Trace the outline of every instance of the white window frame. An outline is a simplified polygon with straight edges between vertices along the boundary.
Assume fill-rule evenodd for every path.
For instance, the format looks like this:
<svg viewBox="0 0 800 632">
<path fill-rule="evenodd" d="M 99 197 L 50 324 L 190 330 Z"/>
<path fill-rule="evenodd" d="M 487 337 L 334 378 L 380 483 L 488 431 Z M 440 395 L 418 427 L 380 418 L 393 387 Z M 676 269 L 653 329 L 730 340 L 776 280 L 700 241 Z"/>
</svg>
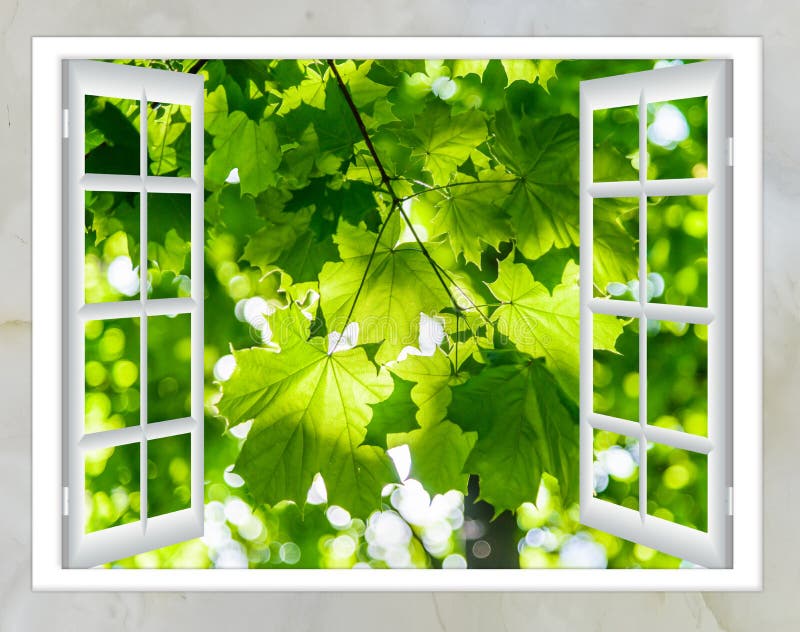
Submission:
<svg viewBox="0 0 800 632">
<path fill-rule="evenodd" d="M 65 156 L 65 195 L 66 307 L 63 321 L 66 326 L 66 420 L 67 436 L 63 486 L 66 527 L 65 565 L 72 568 L 91 567 L 203 535 L 204 513 L 203 395 L 204 189 L 204 160 L 203 137 L 204 94 L 202 76 L 88 60 L 64 61 L 65 108 L 62 115 Z M 139 300 L 85 304 L 84 278 L 85 191 L 117 191 L 138 193 L 140 223 Z M 87 321 L 138 317 L 140 325 L 139 347 L 140 425 L 85 434 L 85 347 L 84 326 Z M 180 193 L 190 196 L 190 297 L 149 299 L 147 293 L 148 193 Z M 155 316 L 189 314 L 191 324 L 190 417 L 148 423 L 148 319 Z M 138 443 L 140 459 L 140 521 L 85 533 L 85 455 L 92 450 Z M 138 101 L 140 118 L 139 174 L 133 175 L 110 175 L 85 172 L 85 95 L 114 97 Z M 182 435 L 190 435 L 190 504 L 186 509 L 148 518 L 148 445 L 151 440 Z M 148 102 L 177 104 L 191 106 L 190 177 L 148 176 Z"/>
<path fill-rule="evenodd" d="M 731 61 L 708 61 L 584 81 L 580 88 L 580 214 L 581 372 L 580 391 L 580 519 L 583 524 L 640 543 L 709 568 L 728 568 L 732 560 L 731 536 L 733 486 L 731 464 L 731 361 L 733 354 L 731 334 L 731 222 L 731 177 L 733 168 L 728 156 L 733 136 L 729 93 Z M 708 307 L 690 307 L 648 302 L 647 293 L 640 290 L 638 302 L 593 297 L 593 208 L 595 199 L 635 197 L 639 199 L 638 287 L 647 287 L 647 231 L 648 196 L 706 195 L 708 216 Z M 705 437 L 648 425 L 648 339 L 646 323 L 649 319 L 708 325 L 708 433 Z M 648 104 L 707 96 L 707 177 L 670 180 L 648 179 Z M 639 423 L 593 412 L 593 318 L 596 313 L 639 320 Z M 708 476 L 707 531 L 693 529 L 648 514 L 648 442 L 706 455 Z M 593 182 L 593 120 L 595 111 L 636 105 L 639 119 L 639 180 L 614 182 Z M 593 492 L 594 430 L 607 430 L 638 441 L 638 511 L 597 498 Z"/>
<path fill-rule="evenodd" d="M 33 39 L 33 288 L 33 371 L 32 578 L 34 590 L 459 590 L 759 590 L 762 582 L 762 377 L 762 162 L 761 128 L 762 44 L 758 38 L 55 38 Z M 727 569 L 623 570 L 267 570 L 141 570 L 64 568 L 63 562 L 62 484 L 62 421 L 66 411 L 62 404 L 62 332 L 53 322 L 63 322 L 66 315 L 60 274 L 63 232 L 61 209 L 62 60 L 71 59 L 159 58 L 404 58 L 410 55 L 419 58 L 460 58 L 731 59 L 733 82 L 733 124 L 736 149 L 736 176 L 732 183 L 733 207 L 733 350 L 733 476 L 736 483 L 736 503 L 732 536 L 732 567 Z"/>
</svg>

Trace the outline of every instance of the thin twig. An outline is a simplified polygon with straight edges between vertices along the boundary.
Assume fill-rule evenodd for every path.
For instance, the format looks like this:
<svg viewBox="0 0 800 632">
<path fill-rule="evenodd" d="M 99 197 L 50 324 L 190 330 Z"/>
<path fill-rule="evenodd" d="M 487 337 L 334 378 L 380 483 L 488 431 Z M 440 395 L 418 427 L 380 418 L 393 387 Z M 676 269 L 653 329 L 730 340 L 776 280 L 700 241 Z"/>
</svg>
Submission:
<svg viewBox="0 0 800 632">
<path fill-rule="evenodd" d="M 358 299 L 363 288 L 370 268 L 379 244 L 386 227 L 395 209 L 399 207 L 397 203 L 393 203 L 386 218 L 380 228 L 374 243 L 358 288 L 341 331 L 341 335 L 329 352 L 331 354 L 335 351 L 344 335 L 344 331 L 350 322 Z"/>
<path fill-rule="evenodd" d="M 422 241 L 419 237 L 413 225 L 398 200 L 397 208 L 402 216 L 418 244 L 423 255 L 429 262 L 437 278 L 445 290 L 456 313 L 461 310 L 448 285 L 445 281 L 440 271 L 441 266 L 433 259 Z"/>
<path fill-rule="evenodd" d="M 491 324 L 491 320 L 479 310 L 479 306 L 475 304 L 466 292 L 457 285 L 450 274 L 444 268 L 434 261 L 433 263 L 444 275 L 452 285 L 456 287 L 464 298 L 466 298 L 469 303 L 486 322 L 487 324 Z M 456 311 L 464 311 L 464 309 L 457 305 Z"/>
<path fill-rule="evenodd" d="M 402 207 L 402 199 L 396 194 L 392 185 L 392 179 L 387 173 L 366 128 L 365 124 L 333 60 L 328 58 L 327 62 L 336 80 L 342 94 L 345 99 L 370 153 L 380 173 L 382 182 L 386 188 L 392 199 L 392 207 L 398 209 L 418 244 L 423 254 L 430 264 L 437 278 L 443 287 L 456 311 L 460 308 L 439 270 L 440 266 L 435 262 L 417 233 L 409 218 Z"/>
<path fill-rule="evenodd" d="M 393 188 L 391 179 L 386 172 L 367 130 L 363 120 L 343 80 L 336 67 L 334 60 L 328 58 L 327 63 L 331 70 L 339 86 L 341 92 L 346 101 L 364 140 L 375 162 L 381 176 L 381 179 L 394 201 L 400 201 Z"/>
<path fill-rule="evenodd" d="M 513 179 L 481 180 L 459 182 L 443 185 L 435 186 L 431 186 L 425 190 L 416 192 L 402 198 L 401 201 L 403 201 L 425 194 L 433 192 L 437 192 L 457 186 L 474 185 L 491 184 L 514 183 L 519 181 L 518 177 Z M 415 183 L 419 183 L 418 181 L 414 181 Z"/>
</svg>

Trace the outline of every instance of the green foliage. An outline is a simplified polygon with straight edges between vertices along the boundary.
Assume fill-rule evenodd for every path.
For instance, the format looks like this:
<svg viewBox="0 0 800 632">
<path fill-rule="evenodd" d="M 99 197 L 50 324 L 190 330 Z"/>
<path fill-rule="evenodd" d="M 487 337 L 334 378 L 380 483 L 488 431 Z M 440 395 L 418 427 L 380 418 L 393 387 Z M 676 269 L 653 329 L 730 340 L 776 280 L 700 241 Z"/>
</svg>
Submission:
<svg viewBox="0 0 800 632">
<path fill-rule="evenodd" d="M 454 388 L 454 398 L 448 412 L 450 416 L 462 429 L 477 432 L 478 439 L 467 460 L 466 468 L 480 477 L 480 498 L 492 504 L 496 515 L 507 509 L 513 510 L 535 497 L 543 471 L 557 477 L 566 501 L 576 501 L 577 494 L 578 447 L 574 409 L 564 402 L 551 375 L 540 363 L 520 354 L 513 363 L 486 368 L 462 386 Z"/>
<path fill-rule="evenodd" d="M 564 406 L 545 414 L 532 403 L 543 384 L 555 389 L 554 377 L 570 398 L 577 399 L 578 290 L 576 264 L 567 260 L 558 285 L 551 290 L 534 281 L 530 264 L 553 248 L 577 244 L 577 122 L 570 114 L 543 118 L 516 116 L 493 100 L 492 109 L 453 107 L 452 68 L 442 63 L 425 63 L 426 73 L 396 72 L 389 63 L 346 61 L 337 66 L 301 61 L 293 83 L 279 92 L 280 100 L 256 122 L 238 110 L 221 120 L 221 105 L 214 112 L 214 141 L 206 172 L 212 186 L 222 185 L 232 168 L 239 168 L 240 196 L 254 196 L 262 227 L 249 233 L 242 257 L 262 270 L 287 272 L 278 291 L 291 294 L 291 282 L 310 281 L 320 294 L 313 335 L 308 321 L 288 327 L 294 337 L 284 338 L 288 314 L 299 314 L 296 306 L 277 310 L 267 321 L 281 350 L 257 349 L 235 352 L 236 372 L 223 387 L 218 409 L 231 426 L 255 419 L 236 465 L 257 500 L 271 504 L 290 499 L 302 505 L 313 477 L 318 471 L 345 508 L 360 515 L 380 506 L 379 489 L 393 480 L 390 469 L 379 466 L 385 446 L 409 444 L 413 472 L 432 492 L 445 491 L 448 485 L 465 490 L 467 473 L 479 475 L 482 497 L 492 501 L 497 511 L 514 508 L 535 493 L 543 470 L 556 475 L 566 490 L 576 487 L 567 447 L 550 450 L 573 430 L 558 425 L 571 419 Z M 522 403 L 522 442 L 498 427 L 483 426 L 477 437 L 463 416 L 458 426 L 445 419 L 453 382 L 481 385 L 482 354 L 491 350 L 496 325 L 500 341 L 545 362 L 503 388 Z M 373 186 L 371 207 L 379 220 L 373 231 L 344 207 L 328 207 L 319 193 L 357 186 L 368 179 Z M 330 230 L 339 255 L 323 263 L 317 277 L 290 262 L 299 241 L 301 254 Z M 440 351 L 437 344 L 413 354 L 399 354 L 423 336 L 421 314 L 457 321 Z M 540 77 L 534 62 L 510 62 L 501 68 L 486 63 L 487 83 Z M 344 331 L 352 322 L 358 325 L 357 345 L 374 345 L 372 360 L 359 349 L 339 351 L 332 337 L 327 351 L 318 333 Z M 611 318 L 598 340 L 602 349 L 612 349 L 622 327 Z M 334 127 L 344 136 L 333 143 L 320 135 L 334 133 L 325 117 L 337 112 L 343 116 Z M 515 244 L 529 263 L 513 263 L 513 255 L 498 257 L 505 244 Z M 250 79 L 250 90 L 266 90 L 273 70 L 267 66 L 265 75 Z M 472 358 L 470 369 L 456 375 L 457 347 Z M 305 199 L 302 190 L 313 185 L 318 194 L 290 210 L 286 202 Z M 356 141 L 345 121 L 371 128 Z M 502 303 L 489 315 L 478 307 L 493 297 Z M 484 287 L 473 266 L 498 277 Z M 405 381 L 395 394 L 387 369 Z M 518 480 L 518 490 L 499 492 L 506 479 Z M 267 168 L 255 146 L 272 155 Z M 505 451 L 494 446 L 500 437 L 509 441 Z M 271 129 L 286 137 L 272 141 Z M 279 142 L 283 154 L 268 150 Z M 223 102 L 216 87 L 213 103 Z M 350 475 L 368 469 L 371 476 Z"/>
<path fill-rule="evenodd" d="M 544 358 L 546 365 L 572 399 L 577 401 L 579 350 L 575 342 L 579 337 L 579 301 L 577 281 L 577 267 L 571 262 L 565 267 L 561 283 L 550 292 L 542 284 L 535 281 L 529 267 L 512 261 L 514 257 L 510 256 L 500 262 L 498 278 L 488 286 L 492 293 L 501 303 L 492 316 L 500 333 L 506 336 L 520 350 L 536 358 Z M 618 320 L 612 317 L 600 315 L 595 318 L 594 343 L 595 348 L 613 350 L 617 338 L 622 332 L 622 327 Z"/>
<path fill-rule="evenodd" d="M 578 243 L 578 218 L 573 210 L 577 207 L 578 159 L 578 122 L 573 116 L 566 115 L 540 120 L 525 115 L 516 120 L 506 111 L 499 111 L 494 122 L 495 140 L 493 150 L 509 171 L 518 177 L 504 203 L 515 227 L 517 246 L 526 258 L 535 260 L 554 247 L 561 248 Z"/>
<path fill-rule="evenodd" d="M 320 301 L 329 329 L 342 329 L 349 322 L 360 323 L 359 341 L 365 343 L 382 343 L 377 358 L 383 363 L 395 357 L 401 348 L 416 338 L 420 313 L 435 313 L 448 305 L 448 295 L 439 283 L 434 269 L 418 247 L 411 243 L 397 244 L 402 228 L 402 219 L 396 213 L 382 226 L 380 237 L 368 232 L 363 225 L 354 228 L 343 221 L 335 238 L 342 262 L 326 263 L 319 276 Z"/>
<path fill-rule="evenodd" d="M 121 293 L 100 278 L 113 259 L 127 255 L 138 266 L 138 249 L 147 244 L 152 296 L 161 296 L 163 282 L 181 284 L 189 258 L 204 251 L 206 266 L 206 499 L 212 515 L 236 500 L 249 508 L 229 533 L 251 567 L 388 565 L 368 544 L 371 517 L 397 510 L 398 474 L 386 451 L 408 445 L 411 475 L 430 495 L 467 491 L 468 476 L 477 477 L 481 497 L 497 515 L 509 509 L 520 519 L 545 487 L 560 503 L 553 509 L 565 530 L 578 528 L 567 512 L 577 496 L 578 258 L 578 80 L 653 67 L 651 62 L 560 62 L 552 60 L 317 60 L 123 60 L 127 63 L 202 73 L 205 78 L 206 244 L 190 244 L 186 221 L 168 197 L 155 202 L 169 221 L 153 220 L 151 235 L 139 237 L 137 203 L 115 194 L 94 193 L 87 201 L 87 275 L 93 270 L 92 300 L 120 300 Z M 138 104 L 93 97 L 87 112 L 87 172 L 138 173 Z M 639 262 L 629 260 L 639 236 L 629 220 L 637 207 L 618 200 L 595 214 L 595 279 L 602 295 L 608 283 L 634 279 Z M 148 172 L 156 175 L 187 176 L 191 112 L 169 103 L 149 108 Z M 426 544 L 423 528 L 404 515 L 409 530 L 409 565 L 438 565 L 450 553 L 464 551 L 455 532 L 442 549 Z M 634 325 L 602 316 L 595 327 L 597 351 L 613 356 Z M 631 164 L 625 149 L 629 137 L 608 137 L 596 149 L 595 163 L 607 173 Z M 188 546 L 154 553 L 163 565 L 222 564 Z M 319 503 L 345 508 L 352 519 L 334 532 Z M 309 488 L 320 473 L 328 498 L 310 500 Z M 164 359 L 178 354 L 180 341 L 164 340 Z M 236 367 L 230 375 L 215 370 L 229 353 Z M 132 519 L 113 512 L 96 523 Z M 153 358 L 153 367 L 169 366 L 168 360 Z M 672 488 L 657 496 L 668 505 Z M 144 558 L 119 565 L 154 564 Z"/>
<path fill-rule="evenodd" d="M 290 499 L 302 506 L 315 473 L 320 472 L 326 480 L 330 499 L 362 516 L 379 507 L 382 486 L 395 479 L 388 457 L 378 448 L 362 445 L 371 414 L 370 405 L 388 397 L 392 389 L 392 379 L 384 369 L 377 371 L 361 348 L 330 352 L 322 338 L 309 338 L 309 322 L 294 304 L 286 309 L 276 311 L 269 321 L 281 350 L 277 353 L 271 349 L 255 348 L 234 352 L 237 366 L 218 405 L 220 413 L 234 425 L 253 418 L 253 427 L 238 459 L 236 469 L 243 475 L 256 499 L 271 504 Z"/>
</svg>

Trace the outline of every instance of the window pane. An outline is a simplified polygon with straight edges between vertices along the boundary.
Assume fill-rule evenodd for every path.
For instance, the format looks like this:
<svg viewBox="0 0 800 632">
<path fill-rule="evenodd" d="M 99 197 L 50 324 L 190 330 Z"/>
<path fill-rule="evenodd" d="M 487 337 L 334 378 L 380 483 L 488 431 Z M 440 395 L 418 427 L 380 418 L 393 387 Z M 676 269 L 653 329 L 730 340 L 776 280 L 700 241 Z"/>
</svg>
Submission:
<svg viewBox="0 0 800 632">
<path fill-rule="evenodd" d="M 708 303 L 708 220 L 706 196 L 678 196 L 648 199 L 647 250 L 649 279 L 647 300 L 678 305 L 706 307 Z"/>
<path fill-rule="evenodd" d="M 708 153 L 707 148 L 707 97 L 703 96 L 666 102 L 651 103 L 647 105 L 648 119 L 647 145 L 648 149 L 648 179 L 702 178 L 707 176 Z"/>
<path fill-rule="evenodd" d="M 85 195 L 84 286 L 85 303 L 92 303 L 138 299 L 140 287 L 139 270 L 140 226 L 140 202 L 138 193 L 86 191 Z"/>
<path fill-rule="evenodd" d="M 148 267 L 148 292 L 150 298 L 191 297 L 190 268 L 191 263 L 190 244 L 191 214 L 191 197 L 187 194 L 156 194 L 148 193 L 148 243 L 147 247 Z"/>
<path fill-rule="evenodd" d="M 707 456 L 660 444 L 655 444 L 648 448 L 647 459 L 648 514 L 689 527 L 703 531 L 707 531 L 707 501 L 708 491 Z"/>
<path fill-rule="evenodd" d="M 191 413 L 190 389 L 191 367 L 191 317 L 188 313 L 175 316 L 163 316 L 149 317 L 147 337 L 148 349 L 148 407 L 147 412 L 148 422 L 153 422 L 188 417 Z"/>
<path fill-rule="evenodd" d="M 650 321 L 648 325 L 647 384 L 648 424 L 687 432 L 707 437 L 708 383 L 708 326 L 664 321 Z"/>
<path fill-rule="evenodd" d="M 190 177 L 191 173 L 191 106 L 165 103 L 148 102 L 148 175 Z"/>
<path fill-rule="evenodd" d="M 185 434 L 148 441 L 148 518 L 184 509 L 190 507 L 191 493 L 190 479 L 191 457 L 191 435 Z"/>
<path fill-rule="evenodd" d="M 140 516 L 140 478 L 139 443 L 125 445 L 90 451 L 85 456 L 85 505 L 86 509 L 85 532 L 88 533 L 139 520 Z"/>
<path fill-rule="evenodd" d="M 126 175 L 140 175 L 140 101 L 99 96 L 85 95 L 85 173 L 92 173 Z"/>
<path fill-rule="evenodd" d="M 139 390 L 140 368 L 140 324 L 138 318 L 88 321 L 85 326 L 85 432 L 89 433 L 140 425 L 140 394 Z"/>
<path fill-rule="evenodd" d="M 638 301 L 639 231 L 639 198 L 598 198 L 593 201 L 593 264 L 594 296 Z"/>
<path fill-rule="evenodd" d="M 616 345 L 617 352 L 595 350 L 593 370 L 594 402 L 594 412 L 600 413 L 632 421 L 638 422 L 639 416 L 639 348 L 638 321 L 604 315 L 594 315 L 594 333 L 596 337 L 602 333 L 603 323 L 611 319 L 619 320 L 625 325 L 623 333 L 617 340 Z"/>
<path fill-rule="evenodd" d="M 593 137 L 594 145 L 593 168 L 593 180 L 597 182 L 639 180 L 639 129 L 638 104 L 622 107 L 593 111 L 594 126 Z"/>
<path fill-rule="evenodd" d="M 593 465 L 594 483 L 594 493 L 597 498 L 638 511 L 639 507 L 639 440 L 610 432 L 594 429 L 594 461 Z"/>
</svg>

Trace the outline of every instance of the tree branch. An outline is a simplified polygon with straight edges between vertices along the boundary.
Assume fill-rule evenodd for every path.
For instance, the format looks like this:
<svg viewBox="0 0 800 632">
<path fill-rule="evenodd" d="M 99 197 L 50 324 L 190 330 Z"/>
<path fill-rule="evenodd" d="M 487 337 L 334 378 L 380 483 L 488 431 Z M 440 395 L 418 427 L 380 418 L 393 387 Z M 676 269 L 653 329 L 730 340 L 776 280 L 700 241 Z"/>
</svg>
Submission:
<svg viewBox="0 0 800 632">
<path fill-rule="evenodd" d="M 370 153 L 374 160 L 381 176 L 381 180 L 386 187 L 394 202 L 400 202 L 399 198 L 395 193 L 393 188 L 391 179 L 386 172 L 367 130 L 362 118 L 337 68 L 333 59 L 328 59 L 327 63 L 331 70 L 336 80 L 342 94 L 346 101 Z"/>
<path fill-rule="evenodd" d="M 440 272 L 440 266 L 435 262 L 417 233 L 409 218 L 402 207 L 402 199 L 396 194 L 392 185 L 392 180 L 387 173 L 370 137 L 363 120 L 337 68 L 333 59 L 328 59 L 327 63 L 335 78 L 342 94 L 345 99 L 370 153 L 380 173 L 382 182 L 392 199 L 392 208 L 397 208 L 405 221 L 421 250 L 448 296 L 454 309 L 458 312 L 461 308 L 456 301 L 448 285 Z"/>
</svg>

